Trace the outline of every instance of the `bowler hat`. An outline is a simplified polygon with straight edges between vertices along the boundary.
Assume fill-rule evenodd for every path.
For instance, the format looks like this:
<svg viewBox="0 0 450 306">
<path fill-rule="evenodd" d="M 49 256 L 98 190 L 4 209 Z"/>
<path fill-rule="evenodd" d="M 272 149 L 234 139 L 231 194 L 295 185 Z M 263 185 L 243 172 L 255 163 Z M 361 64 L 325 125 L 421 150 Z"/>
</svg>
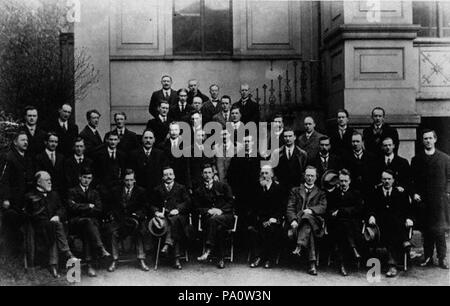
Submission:
<svg viewBox="0 0 450 306">
<path fill-rule="evenodd" d="M 329 169 L 331 170 L 327 170 L 322 176 L 321 181 L 322 188 L 325 190 L 329 190 L 334 188 L 339 182 L 339 175 L 337 171 L 333 170 Z"/>
<path fill-rule="evenodd" d="M 139 221 L 136 217 L 132 216 L 128 217 L 127 216 L 124 220 L 124 223 L 126 227 L 127 228 L 131 231 L 133 232 L 137 230 L 139 227 Z"/>
<path fill-rule="evenodd" d="M 368 242 L 378 242 L 380 239 L 380 232 L 379 227 L 375 224 L 370 224 L 365 227 L 363 235 L 364 235 L 364 239 Z"/>
<path fill-rule="evenodd" d="M 164 236 L 167 232 L 168 230 L 168 226 L 167 222 L 165 218 L 155 217 L 149 221 L 148 225 L 148 229 L 151 234 L 156 237 L 160 237 Z"/>
</svg>

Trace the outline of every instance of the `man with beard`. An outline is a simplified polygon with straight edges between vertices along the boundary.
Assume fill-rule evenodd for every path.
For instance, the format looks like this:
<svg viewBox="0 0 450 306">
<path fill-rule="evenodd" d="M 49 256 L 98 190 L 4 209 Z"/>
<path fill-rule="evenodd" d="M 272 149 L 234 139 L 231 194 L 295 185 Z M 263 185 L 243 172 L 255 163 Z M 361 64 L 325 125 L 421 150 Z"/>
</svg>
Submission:
<svg viewBox="0 0 450 306">
<path fill-rule="evenodd" d="M 173 248 L 174 262 L 174 268 L 181 270 L 182 267 L 180 259 L 181 255 L 181 246 L 182 242 L 187 240 L 187 226 L 189 226 L 188 217 L 188 213 L 190 209 L 190 197 L 185 186 L 182 185 L 175 182 L 175 175 L 173 169 L 169 167 L 165 167 L 163 170 L 162 183 L 153 190 L 151 200 L 152 205 L 151 209 L 155 217 L 166 219 L 168 222 L 168 230 L 163 240 L 164 245 L 160 252 L 165 255 L 169 254 L 171 248 Z"/>
<path fill-rule="evenodd" d="M 154 118 L 158 118 L 158 108 L 163 100 L 169 103 L 169 106 L 176 105 L 178 99 L 177 92 L 171 88 L 173 82 L 171 76 L 166 75 L 161 78 L 162 89 L 154 92 L 152 94 L 149 105 L 149 112 Z"/>
</svg>

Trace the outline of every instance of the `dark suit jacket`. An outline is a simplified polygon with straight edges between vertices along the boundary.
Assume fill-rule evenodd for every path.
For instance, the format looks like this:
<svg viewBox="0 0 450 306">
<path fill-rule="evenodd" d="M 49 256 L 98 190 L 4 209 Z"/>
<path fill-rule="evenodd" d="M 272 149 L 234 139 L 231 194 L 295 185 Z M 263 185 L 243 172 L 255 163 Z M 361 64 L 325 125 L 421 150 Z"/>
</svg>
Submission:
<svg viewBox="0 0 450 306">
<path fill-rule="evenodd" d="M 347 127 L 345 134 L 344 133 L 342 140 L 339 133 L 338 127 L 335 125 L 334 127 L 329 130 L 327 135 L 330 137 L 331 145 L 331 151 L 342 158 L 343 158 L 343 156 L 352 152 L 352 136 L 355 131 L 354 129 L 348 126 Z"/>
<path fill-rule="evenodd" d="M 51 131 L 55 132 L 58 136 L 58 140 L 59 140 L 58 144 L 57 151 L 61 153 L 65 156 L 68 156 L 73 153 L 73 148 L 74 142 L 78 135 L 79 129 L 77 125 L 68 121 L 68 129 L 66 132 L 59 124 L 58 119 L 51 122 L 47 128 L 47 131 Z"/>
<path fill-rule="evenodd" d="M 368 127 L 364 129 L 363 134 L 365 149 L 370 152 L 380 157 L 383 153 L 381 148 L 381 144 L 384 138 L 389 137 L 393 139 L 396 148 L 395 152 L 397 152 L 399 147 L 399 136 L 397 130 L 388 124 L 384 123 L 381 130 L 381 134 L 374 134 L 374 126 L 373 124 Z"/>
<path fill-rule="evenodd" d="M 297 145 L 307 153 L 307 157 L 309 162 L 312 162 L 315 158 L 319 151 L 319 138 L 323 136 L 320 132 L 314 131 L 312 135 L 311 135 L 309 139 L 307 139 L 306 134 L 302 134 L 297 140 Z"/>
<path fill-rule="evenodd" d="M 118 145 L 118 149 L 127 154 L 128 154 L 137 148 L 139 144 L 139 140 L 137 134 L 125 128 L 124 134 L 120 137 L 120 142 Z M 118 133 L 117 128 L 112 131 L 107 133 L 106 134 L 104 138 L 104 143 L 108 139 L 110 134 L 114 134 L 117 135 Z"/>
<path fill-rule="evenodd" d="M 159 117 L 160 116 L 156 116 L 155 118 L 148 121 L 147 125 L 147 129 L 151 129 L 154 133 L 155 139 L 155 143 L 158 145 L 162 143 L 166 138 L 169 132 L 169 126 L 172 121 L 173 120 L 169 117 L 168 117 L 166 122 L 163 123 Z"/>
<path fill-rule="evenodd" d="M 151 197 L 151 205 L 150 209 L 153 214 L 157 212 L 157 211 L 162 212 L 162 209 L 165 208 L 167 213 L 174 209 L 177 209 L 181 215 L 187 215 L 190 210 L 191 200 L 189 195 L 185 186 L 182 185 L 175 182 L 170 192 L 168 192 L 164 184 L 158 185 L 153 191 Z"/>
<path fill-rule="evenodd" d="M 161 101 L 165 101 L 167 100 L 165 96 L 164 97 L 163 89 L 156 91 L 152 94 L 149 105 L 149 112 L 152 116 L 156 118 L 158 115 L 158 110 L 157 110 L 161 102 Z M 168 100 L 170 106 L 176 105 L 178 101 L 178 96 L 176 91 L 172 89 L 171 88 L 171 93 Z"/>
<path fill-rule="evenodd" d="M 213 117 L 220 112 L 221 112 L 222 108 L 221 109 L 221 104 L 220 100 L 217 100 L 217 104 L 215 108 L 213 104 L 210 99 L 208 101 L 204 103 L 201 109 L 202 115 L 202 123 L 205 124 L 213 120 Z"/>
<path fill-rule="evenodd" d="M 362 194 L 366 196 L 373 190 L 374 186 L 380 182 L 380 178 L 376 177 L 377 172 L 375 169 L 376 161 L 376 157 L 368 151 L 364 151 L 361 161 L 354 156 L 353 152 L 345 156 L 343 163 L 345 168 L 350 171 L 351 175 L 352 184 L 353 188 L 362 192 Z"/>
<path fill-rule="evenodd" d="M 130 153 L 128 160 L 128 168 L 135 170 L 137 185 L 138 185 L 146 189 L 149 194 L 155 187 L 161 183 L 162 174 L 162 170 L 165 165 L 167 165 L 167 159 L 162 150 L 155 148 L 152 149 L 151 153 L 148 159 L 142 147 Z"/>
<path fill-rule="evenodd" d="M 31 159 L 27 154 L 23 157 L 13 148 L 7 153 L 5 162 L 2 165 L 0 169 L 0 198 L 3 200 L 9 200 L 11 204 L 11 208 L 14 209 L 21 210 L 24 206 L 25 202 L 25 194 L 33 188 L 34 182 L 34 176 L 35 172 L 33 163 Z"/>
<path fill-rule="evenodd" d="M 328 159 L 328 163 L 327 168 L 324 168 L 325 165 L 322 162 L 320 155 L 320 153 L 318 153 L 315 157 L 309 164 L 313 166 L 318 170 L 318 174 L 317 178 L 319 183 L 323 174 L 328 170 L 333 170 L 338 171 L 342 169 L 342 162 L 340 158 L 336 155 L 330 153 Z"/>
<path fill-rule="evenodd" d="M 337 219 L 353 220 L 360 225 L 362 224 L 363 214 L 363 201 L 360 193 L 357 191 L 351 188 L 345 192 L 342 196 L 342 192 L 338 187 L 335 190 L 327 195 L 327 212 L 328 218 L 335 218 L 331 216 L 338 209 Z"/>
<path fill-rule="evenodd" d="M 191 189 L 196 189 L 203 181 L 202 175 L 203 165 L 208 164 L 215 166 L 215 161 L 213 157 L 210 158 L 205 156 L 203 152 L 201 157 L 196 157 L 195 154 L 194 149 L 195 143 L 192 147 L 191 152 L 192 156 L 189 161 L 190 172 L 190 180 L 191 186 L 185 186 Z"/>
<path fill-rule="evenodd" d="M 92 156 L 97 153 L 97 151 L 101 149 L 103 142 L 100 135 L 97 129 L 97 134 L 94 134 L 91 129 L 87 126 L 80 132 L 79 136 L 84 139 L 86 150 L 85 154 L 89 156 Z"/>
<path fill-rule="evenodd" d="M 96 177 L 98 184 L 99 184 L 105 187 L 110 188 L 121 184 L 122 177 L 126 168 L 127 158 L 126 154 L 119 150 L 116 151 L 116 158 L 113 162 L 110 157 L 107 147 L 104 147 L 96 153 L 93 158 L 94 164 L 94 177 Z"/>
<path fill-rule="evenodd" d="M 56 191 L 52 191 L 45 196 L 44 194 L 37 190 L 34 190 L 25 195 L 26 199 L 25 210 L 33 222 L 49 221 L 52 217 L 56 216 L 60 216 L 60 221 L 64 220 L 66 216 L 65 211 L 61 203 L 59 195 Z"/>
<path fill-rule="evenodd" d="M 289 188 L 300 185 L 304 178 L 303 175 L 307 165 L 307 155 L 305 151 L 296 146 L 294 150 L 293 155 L 290 161 L 287 159 L 285 146 L 284 146 L 277 150 L 272 153 L 271 160 L 275 160 L 276 157 L 278 157 L 278 166 L 274 170 L 276 176 L 279 181 L 285 188 Z"/>
<path fill-rule="evenodd" d="M 190 122 L 190 117 L 189 119 L 190 113 L 195 109 L 188 103 L 187 103 L 183 111 L 181 111 L 179 106 L 178 103 L 176 104 L 170 108 L 169 114 L 172 120 L 177 121 L 182 121 L 188 123 Z"/>
<path fill-rule="evenodd" d="M 208 190 L 203 183 L 194 191 L 193 198 L 192 197 L 194 206 L 199 213 L 203 215 L 206 214 L 209 209 L 213 208 L 217 208 L 222 210 L 223 214 L 227 214 L 231 215 L 234 211 L 233 206 L 233 195 L 231 189 L 227 184 L 215 181 L 211 190 Z"/>
<path fill-rule="evenodd" d="M 30 157 L 30 158 L 35 159 L 36 155 L 43 151 L 45 149 L 45 145 L 44 143 L 47 133 L 47 132 L 42 129 L 38 126 L 36 127 L 35 132 L 33 137 L 26 125 L 22 125 L 20 129 L 26 132 L 28 139 L 28 147 L 27 152 Z"/>
<path fill-rule="evenodd" d="M 227 128 L 226 127 L 226 123 L 231 121 L 230 114 L 227 119 L 226 121 L 223 115 L 222 111 L 220 111 L 220 112 L 215 115 L 214 115 L 212 120 L 218 122 L 222 125 L 223 129 Z"/>
<path fill-rule="evenodd" d="M 202 99 L 203 103 L 205 103 L 210 99 L 199 90 L 197 90 L 197 94 L 195 95 L 191 92 L 188 93 L 187 103 L 190 104 L 194 103 L 193 102 L 193 98 L 196 97 L 200 97 Z"/>
<path fill-rule="evenodd" d="M 120 223 L 123 223 L 125 218 L 134 215 L 141 221 L 145 219 L 148 214 L 149 205 L 148 200 L 148 195 L 144 188 L 136 185 L 133 189 L 129 200 L 126 200 L 125 187 L 123 185 L 114 187 L 111 191 L 112 199 L 110 205 L 107 209 L 107 214 L 112 215 L 114 219 Z"/>
<path fill-rule="evenodd" d="M 53 190 L 58 191 L 63 198 L 66 190 L 65 182 L 64 165 L 64 157 L 61 153 L 56 153 L 56 161 L 54 167 L 45 150 L 36 156 L 35 163 L 35 168 L 36 172 L 39 171 L 45 171 L 50 174 L 53 188 Z"/>
<path fill-rule="evenodd" d="M 173 155 L 171 148 L 171 143 L 170 139 L 166 139 L 161 145 L 161 148 L 167 158 L 168 164 L 172 166 L 176 176 L 175 181 L 185 186 L 192 186 L 190 179 L 190 173 L 189 158 L 182 156 L 178 158 Z M 184 145 L 189 145 L 185 143 L 181 143 L 181 139 L 180 137 L 179 145 L 181 151 Z"/>
<path fill-rule="evenodd" d="M 252 122 L 259 123 L 260 117 L 260 112 L 258 103 L 257 103 L 250 98 L 246 103 L 244 107 L 244 104 L 243 106 L 242 99 L 235 103 L 234 106 L 238 106 L 240 108 L 242 116 L 241 121 L 247 124 L 248 122 Z"/>
<path fill-rule="evenodd" d="M 75 187 L 70 189 L 68 193 L 67 205 L 68 209 L 68 217 L 71 222 L 77 222 L 81 218 L 93 218 L 97 219 L 101 218 L 103 211 L 102 203 L 99 194 L 96 190 L 91 187 L 88 188 L 87 193 L 83 192 L 82 188 L 79 185 Z M 96 207 L 92 209 L 88 206 L 92 203 Z"/>
<path fill-rule="evenodd" d="M 256 224 L 268 221 L 271 218 L 276 218 L 281 225 L 281 220 L 284 215 L 286 211 L 286 200 L 287 198 L 285 190 L 281 185 L 273 181 L 270 189 L 266 191 L 258 184 L 257 188 L 253 190 L 254 196 L 254 201 L 250 202 L 251 207 L 251 211 L 250 215 L 254 218 L 253 222 Z"/>
<path fill-rule="evenodd" d="M 375 167 L 377 171 L 376 178 L 380 179 L 382 172 L 386 169 L 392 170 L 395 174 L 396 186 L 400 186 L 404 188 L 409 192 L 411 188 L 411 170 L 409 164 L 407 160 L 397 155 L 394 155 L 394 159 L 391 162 L 389 166 L 386 165 L 384 156 L 382 156 L 377 159 L 377 163 Z"/>
<path fill-rule="evenodd" d="M 81 170 L 86 167 L 90 168 L 93 172 L 93 160 L 85 156 L 82 163 L 78 164 L 73 154 L 64 160 L 64 167 L 65 183 L 67 187 L 68 188 L 72 188 L 78 185 L 79 183 L 79 175 Z M 95 176 L 94 179 L 95 181 Z"/>
<path fill-rule="evenodd" d="M 308 196 L 307 194 L 305 184 L 301 184 L 300 187 L 292 188 L 289 194 L 286 213 L 287 220 L 289 225 L 295 220 L 300 224 L 305 219 L 309 221 L 315 235 L 319 236 L 323 235 L 323 224 L 324 220 L 322 216 L 325 215 L 327 207 L 327 201 L 325 193 L 316 186 L 312 190 Z M 311 216 L 302 212 L 306 209 L 310 209 L 314 212 Z"/>
</svg>

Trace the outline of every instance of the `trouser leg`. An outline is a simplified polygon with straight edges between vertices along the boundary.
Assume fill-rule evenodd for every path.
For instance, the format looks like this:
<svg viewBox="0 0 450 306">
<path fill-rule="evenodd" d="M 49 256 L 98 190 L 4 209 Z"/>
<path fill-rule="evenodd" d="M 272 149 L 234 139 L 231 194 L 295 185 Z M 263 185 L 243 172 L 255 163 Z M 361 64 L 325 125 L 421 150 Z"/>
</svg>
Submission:
<svg viewBox="0 0 450 306">
<path fill-rule="evenodd" d="M 56 243 L 57 247 L 60 252 L 64 252 L 66 253 L 70 251 L 65 231 L 62 223 L 60 222 L 51 222 L 53 227 L 55 238 Z"/>
<path fill-rule="evenodd" d="M 425 258 L 431 258 L 433 257 L 435 241 L 435 237 L 433 233 L 430 231 L 425 231 L 421 234 L 423 234 L 423 242 L 424 252 Z"/>
<path fill-rule="evenodd" d="M 147 257 L 146 256 L 144 248 L 143 235 L 140 233 L 138 233 L 134 235 L 134 236 L 136 247 L 136 251 L 137 259 L 142 260 L 143 260 Z"/>
<path fill-rule="evenodd" d="M 439 260 L 444 260 L 446 257 L 447 253 L 447 249 L 445 233 L 446 232 L 442 231 L 437 233 L 436 232 L 436 236 L 435 240 L 437 252 L 437 256 Z"/>
</svg>

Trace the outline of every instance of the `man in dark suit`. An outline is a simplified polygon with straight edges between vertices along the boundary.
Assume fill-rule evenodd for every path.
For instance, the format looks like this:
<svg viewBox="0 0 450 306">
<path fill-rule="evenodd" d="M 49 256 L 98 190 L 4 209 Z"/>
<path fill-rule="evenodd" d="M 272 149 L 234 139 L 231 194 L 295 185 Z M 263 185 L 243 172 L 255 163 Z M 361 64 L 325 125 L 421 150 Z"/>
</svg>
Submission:
<svg viewBox="0 0 450 306">
<path fill-rule="evenodd" d="M 65 211 L 58 195 L 58 193 L 52 190 L 52 180 L 50 175 L 44 171 L 39 171 L 35 176 L 36 184 L 36 188 L 26 195 L 25 211 L 28 215 L 35 234 L 33 239 L 41 239 L 43 245 L 48 249 L 50 273 L 57 279 L 59 276 L 57 268 L 58 262 L 58 253 L 60 252 L 65 254 L 66 259 L 77 260 L 73 255 L 69 247 L 63 224 L 65 217 Z"/>
<path fill-rule="evenodd" d="M 117 268 L 119 257 L 119 240 L 127 237 L 132 236 L 136 244 L 137 257 L 140 269 L 144 271 L 150 271 L 149 267 L 145 263 L 146 254 L 145 254 L 143 238 L 146 231 L 145 227 L 147 214 L 149 207 L 148 199 L 146 191 L 142 188 L 136 185 L 134 170 L 126 169 L 122 184 L 110 190 L 112 196 L 110 202 L 110 206 L 107 212 L 106 232 L 111 242 L 111 251 L 113 260 L 108 268 L 108 272 L 114 272 Z"/>
<path fill-rule="evenodd" d="M 231 107 L 231 99 L 230 97 L 225 95 L 221 99 L 221 111 L 215 115 L 214 115 L 212 120 L 220 123 L 224 129 L 226 128 L 226 124 L 227 122 L 231 122 L 231 115 L 230 111 Z"/>
<path fill-rule="evenodd" d="M 317 178 L 317 171 L 314 167 L 308 166 L 305 171 L 305 183 L 297 187 L 291 189 L 288 200 L 286 213 L 287 223 L 290 227 L 289 234 L 291 238 L 295 238 L 297 247 L 293 252 L 294 255 L 301 256 L 305 248 L 307 253 L 309 262 L 309 268 L 308 273 L 312 275 L 317 275 L 316 262 L 316 252 L 315 241 L 317 237 L 323 236 L 324 232 L 324 216 L 326 212 L 327 202 L 325 193 L 315 185 Z"/>
<path fill-rule="evenodd" d="M 408 228 L 412 227 L 413 223 L 411 215 L 411 207 L 408 194 L 393 187 L 395 173 L 389 169 L 384 171 L 381 176 L 382 186 L 375 189 L 368 202 L 369 218 L 369 225 L 377 224 L 380 230 L 380 235 L 381 243 L 387 247 L 388 255 L 388 262 L 389 268 L 386 274 L 387 277 L 394 277 L 398 274 L 397 267 L 397 263 L 407 247 L 411 246 L 408 235 Z"/>
<path fill-rule="evenodd" d="M 120 140 L 118 147 L 119 150 L 128 154 L 134 150 L 138 148 L 138 138 L 137 134 L 133 132 L 126 128 L 127 115 L 123 112 L 118 113 L 114 114 L 114 120 L 116 124 L 116 128 L 110 132 L 105 135 L 104 141 L 106 144 L 106 139 L 108 139 L 110 133 L 114 133 L 118 135 Z"/>
<path fill-rule="evenodd" d="M 189 104 L 187 100 L 188 96 L 188 94 L 187 89 L 181 89 L 177 91 L 179 101 L 174 105 L 171 108 L 169 112 L 171 118 L 175 121 L 180 121 L 184 122 L 189 123 L 189 115 L 194 109 L 191 104 Z"/>
<path fill-rule="evenodd" d="M 79 180 L 80 172 L 83 168 L 93 168 L 93 160 L 89 158 L 85 155 L 85 149 L 84 140 L 79 136 L 75 141 L 73 150 L 74 154 L 67 156 L 64 162 L 64 166 L 65 184 L 67 188 L 71 188 L 75 187 L 79 184 Z"/>
<path fill-rule="evenodd" d="M 373 123 L 368 127 L 364 129 L 363 133 L 363 137 L 365 145 L 365 149 L 369 152 L 378 156 L 382 156 L 383 154 L 381 147 L 381 143 L 383 139 L 389 137 L 393 139 L 396 150 L 395 152 L 397 153 L 399 146 L 399 136 L 397 130 L 385 122 L 385 110 L 380 107 L 375 107 L 372 112 L 372 117 Z"/>
<path fill-rule="evenodd" d="M 203 182 L 202 174 L 203 166 L 206 164 L 214 165 L 214 158 L 210 155 L 205 152 L 209 148 L 205 148 L 204 143 L 206 139 L 206 135 L 205 131 L 201 130 L 196 132 L 193 144 L 191 148 L 191 157 L 189 162 L 190 172 L 189 170 L 191 186 L 186 186 L 192 190 L 196 190 Z M 211 147 L 209 150 L 213 150 Z"/>
<path fill-rule="evenodd" d="M 305 171 L 307 164 L 307 153 L 295 145 L 296 137 L 293 130 L 289 128 L 284 129 L 283 137 L 285 142 L 284 146 L 274 151 L 271 157 L 271 164 L 276 165 L 275 170 L 275 174 L 278 180 L 281 184 L 287 190 L 300 185 L 303 180 Z"/>
<path fill-rule="evenodd" d="M 242 116 L 242 121 L 246 124 L 249 122 L 254 122 L 258 125 L 260 118 L 260 112 L 258 103 L 252 100 L 250 93 L 250 86 L 247 84 L 242 84 L 240 92 L 241 94 L 241 99 L 232 106 L 238 106 L 241 110 Z"/>
<path fill-rule="evenodd" d="M 65 199 L 66 191 L 64 169 L 64 156 L 56 151 L 57 147 L 59 143 L 59 139 L 56 133 L 51 132 L 47 134 L 45 141 L 45 150 L 36 156 L 35 163 L 35 167 L 36 171 L 44 171 L 49 173 L 52 178 L 52 189 L 57 192 L 58 192 L 61 197 Z"/>
<path fill-rule="evenodd" d="M 349 114 L 347 110 L 343 109 L 339 109 L 337 112 L 337 126 L 334 126 L 327 132 L 331 139 L 331 148 L 333 153 L 337 155 L 342 159 L 346 155 L 352 153 L 352 139 L 351 141 L 352 136 L 355 131 L 354 129 L 348 126 Z"/>
<path fill-rule="evenodd" d="M 195 97 L 199 97 L 202 99 L 203 103 L 206 103 L 209 99 L 207 96 L 202 93 L 199 89 L 199 81 L 195 79 L 191 79 L 193 80 L 189 80 L 188 85 L 189 92 L 188 95 L 187 102 L 190 106 L 192 104 L 194 96 Z"/>
<path fill-rule="evenodd" d="M 167 233 L 163 239 L 164 243 L 161 253 L 167 255 L 172 247 L 175 260 L 174 265 L 175 269 L 183 269 L 180 261 L 181 253 L 181 244 L 188 239 L 189 236 L 187 226 L 189 226 L 188 217 L 188 213 L 190 209 L 190 197 L 186 188 L 186 187 L 175 182 L 175 175 L 173 169 L 169 167 L 165 167 L 163 170 L 162 179 L 162 184 L 158 186 L 153 190 L 151 198 L 151 210 L 155 217 L 164 218 L 168 221 L 168 229 Z M 186 242 L 183 246 L 187 247 Z"/>
<path fill-rule="evenodd" d="M 277 253 L 281 246 L 282 236 L 282 218 L 286 210 L 286 198 L 284 190 L 278 183 L 273 180 L 274 173 L 272 168 L 266 165 L 261 168 L 260 172 L 259 183 L 256 189 L 252 190 L 254 199 L 250 214 L 253 218 L 246 229 L 249 231 L 250 245 L 251 254 L 254 256 L 249 267 L 256 268 L 264 261 L 264 268 L 268 269 L 271 268 Z"/>
<path fill-rule="evenodd" d="M 158 107 L 162 101 L 167 101 L 170 106 L 175 106 L 178 100 L 177 92 L 171 88 L 172 86 L 172 77 L 167 75 L 166 75 L 161 78 L 162 89 L 158 91 L 153 92 L 150 100 L 149 107 L 149 112 L 155 119 L 158 115 Z"/>
<path fill-rule="evenodd" d="M 145 189 L 150 194 L 156 186 L 160 184 L 162 169 L 168 163 L 163 151 L 154 147 L 155 139 L 153 131 L 149 130 L 145 130 L 142 137 L 142 146 L 131 153 L 128 159 L 127 167 L 133 170 L 135 174 L 137 185 Z"/>
<path fill-rule="evenodd" d="M 146 129 L 154 132 L 156 140 L 156 145 L 159 145 L 167 139 L 169 131 L 169 126 L 172 121 L 172 118 L 168 116 L 169 112 L 169 103 L 163 100 L 158 107 L 158 115 L 154 118 L 148 121 Z"/>
<path fill-rule="evenodd" d="M 345 251 L 349 248 L 357 261 L 361 258 L 357 250 L 357 244 L 361 242 L 358 238 L 361 231 L 361 227 L 363 218 L 363 201 L 359 191 L 355 190 L 351 187 L 351 173 L 346 169 L 339 170 L 339 186 L 327 195 L 327 225 L 331 243 L 335 247 L 338 261 L 340 265 L 340 273 L 344 276 L 348 275 L 346 270 L 344 257 Z"/>
<path fill-rule="evenodd" d="M 76 124 L 69 121 L 70 117 L 72 113 L 72 107 L 68 104 L 63 104 L 59 110 L 58 116 L 57 120 L 50 123 L 46 130 L 55 132 L 58 136 L 59 142 L 57 150 L 65 156 L 69 156 L 71 154 L 74 140 L 78 137 L 78 132 L 79 130 Z"/>
<path fill-rule="evenodd" d="M 346 169 L 350 171 L 351 175 L 352 184 L 355 189 L 360 191 L 366 198 L 373 189 L 375 185 L 379 183 L 376 174 L 376 170 L 373 168 L 376 164 L 376 157 L 369 152 L 363 149 L 363 141 L 362 136 L 359 132 L 355 132 L 352 137 L 352 146 L 353 150 L 351 154 L 344 156 L 343 165 Z"/>
<path fill-rule="evenodd" d="M 86 155 L 91 156 L 96 155 L 97 151 L 101 149 L 103 143 L 100 134 L 97 129 L 98 128 L 99 120 L 101 116 L 97 110 L 91 110 L 86 113 L 86 118 L 88 122 L 87 126 L 80 132 L 79 136 L 83 138 L 85 142 L 86 150 Z"/>
<path fill-rule="evenodd" d="M 319 140 L 323 135 L 315 130 L 316 123 L 312 117 L 306 117 L 304 120 L 305 133 L 300 136 L 297 141 L 297 145 L 303 150 L 307 153 L 308 160 L 310 164 L 317 155 L 319 151 Z"/>
<path fill-rule="evenodd" d="M 211 165 L 205 165 L 203 171 L 203 184 L 193 193 L 193 201 L 195 209 L 200 215 L 202 228 L 205 232 L 206 251 L 197 259 L 202 262 L 206 262 L 209 258 L 212 252 L 215 251 L 218 258 L 218 267 L 222 270 L 225 266 L 224 259 L 225 235 L 227 230 L 232 229 L 234 217 L 233 216 L 233 197 L 231 189 L 228 185 L 220 182 L 214 181 L 214 173 Z"/>
<path fill-rule="evenodd" d="M 25 194 L 34 187 L 33 177 L 35 172 L 33 162 L 27 153 L 28 145 L 27 134 L 23 131 L 18 132 L 20 133 L 15 134 L 11 148 L 6 155 L 5 162 L 0 169 L 0 198 L 2 201 L 2 221 L 4 237 L 7 244 L 5 249 L 11 252 L 13 256 L 19 254 L 22 237 L 20 229 L 25 220 L 23 209 L 25 205 Z"/>
<path fill-rule="evenodd" d="M 19 129 L 25 131 L 28 137 L 28 149 L 27 151 L 30 158 L 34 159 L 38 153 L 42 152 L 45 148 L 44 144 L 45 138 L 47 134 L 38 124 L 38 111 L 36 107 L 32 106 L 27 106 L 25 109 L 25 121 L 24 125 Z"/>
<path fill-rule="evenodd" d="M 342 163 L 340 158 L 336 155 L 330 152 L 332 151 L 330 138 L 327 136 L 322 136 L 319 140 L 319 151 L 315 157 L 311 160 L 310 164 L 316 168 L 318 172 L 318 180 L 320 181 L 323 175 L 326 171 L 331 170 L 339 171 L 342 167 Z"/>
<path fill-rule="evenodd" d="M 98 151 L 93 157 L 94 163 L 94 175 L 97 179 L 98 187 L 103 202 L 107 203 L 110 199 L 111 194 L 110 190 L 115 187 L 120 185 L 122 176 L 126 167 L 127 158 L 126 154 L 119 150 L 117 148 L 119 141 L 118 135 L 114 134 L 110 134 L 107 140 L 107 146 Z"/>
<path fill-rule="evenodd" d="M 446 154 L 436 149 L 435 144 L 438 138 L 434 130 L 424 130 L 422 134 L 422 140 L 424 147 L 412 160 L 412 175 L 413 179 L 412 190 L 413 199 L 418 207 L 417 212 L 417 221 L 424 238 L 424 260 L 421 266 L 429 266 L 433 265 L 433 259 L 434 249 L 436 246 L 437 256 L 439 262 L 439 266 L 444 269 L 448 269 L 449 267 L 446 257 L 447 253 L 447 249 L 445 233 L 450 229 L 450 209 L 448 204 L 450 196 L 450 157 Z"/>
<path fill-rule="evenodd" d="M 103 244 L 99 230 L 103 213 L 103 208 L 99 193 L 95 189 L 90 186 L 93 178 L 93 174 L 90 168 L 84 167 L 79 174 L 79 185 L 69 190 L 67 200 L 69 227 L 69 231 L 78 235 L 82 239 L 84 252 L 84 258 L 87 264 L 88 277 L 96 277 L 96 272 L 92 265 L 93 255 L 96 254 L 101 258 L 109 257 L 110 255 L 106 250 Z"/>
<path fill-rule="evenodd" d="M 265 158 L 269 158 L 272 152 L 276 149 L 281 147 L 285 145 L 283 136 L 284 128 L 284 121 L 282 113 L 278 113 L 273 117 L 267 137 L 262 141 L 266 141 L 266 144 L 263 144 L 262 148 L 264 148 L 268 151 L 261 151 L 260 154 Z M 261 133 L 260 135 L 259 137 L 261 137 Z"/>
<path fill-rule="evenodd" d="M 213 117 L 217 114 L 222 110 L 221 106 L 221 102 L 219 98 L 219 86 L 216 84 L 214 84 L 210 86 L 210 93 L 211 97 L 208 101 L 204 103 L 201 110 L 203 119 L 203 124 L 205 124 L 213 120 Z"/>
<path fill-rule="evenodd" d="M 383 140 L 381 145 L 383 152 L 383 156 L 378 158 L 375 168 L 377 171 L 377 177 L 381 177 L 382 171 L 389 169 L 393 171 L 395 176 L 395 181 L 396 187 L 401 187 L 409 193 L 411 186 L 411 172 L 409 162 L 395 153 L 395 145 L 393 139 L 388 137 Z"/>
</svg>

